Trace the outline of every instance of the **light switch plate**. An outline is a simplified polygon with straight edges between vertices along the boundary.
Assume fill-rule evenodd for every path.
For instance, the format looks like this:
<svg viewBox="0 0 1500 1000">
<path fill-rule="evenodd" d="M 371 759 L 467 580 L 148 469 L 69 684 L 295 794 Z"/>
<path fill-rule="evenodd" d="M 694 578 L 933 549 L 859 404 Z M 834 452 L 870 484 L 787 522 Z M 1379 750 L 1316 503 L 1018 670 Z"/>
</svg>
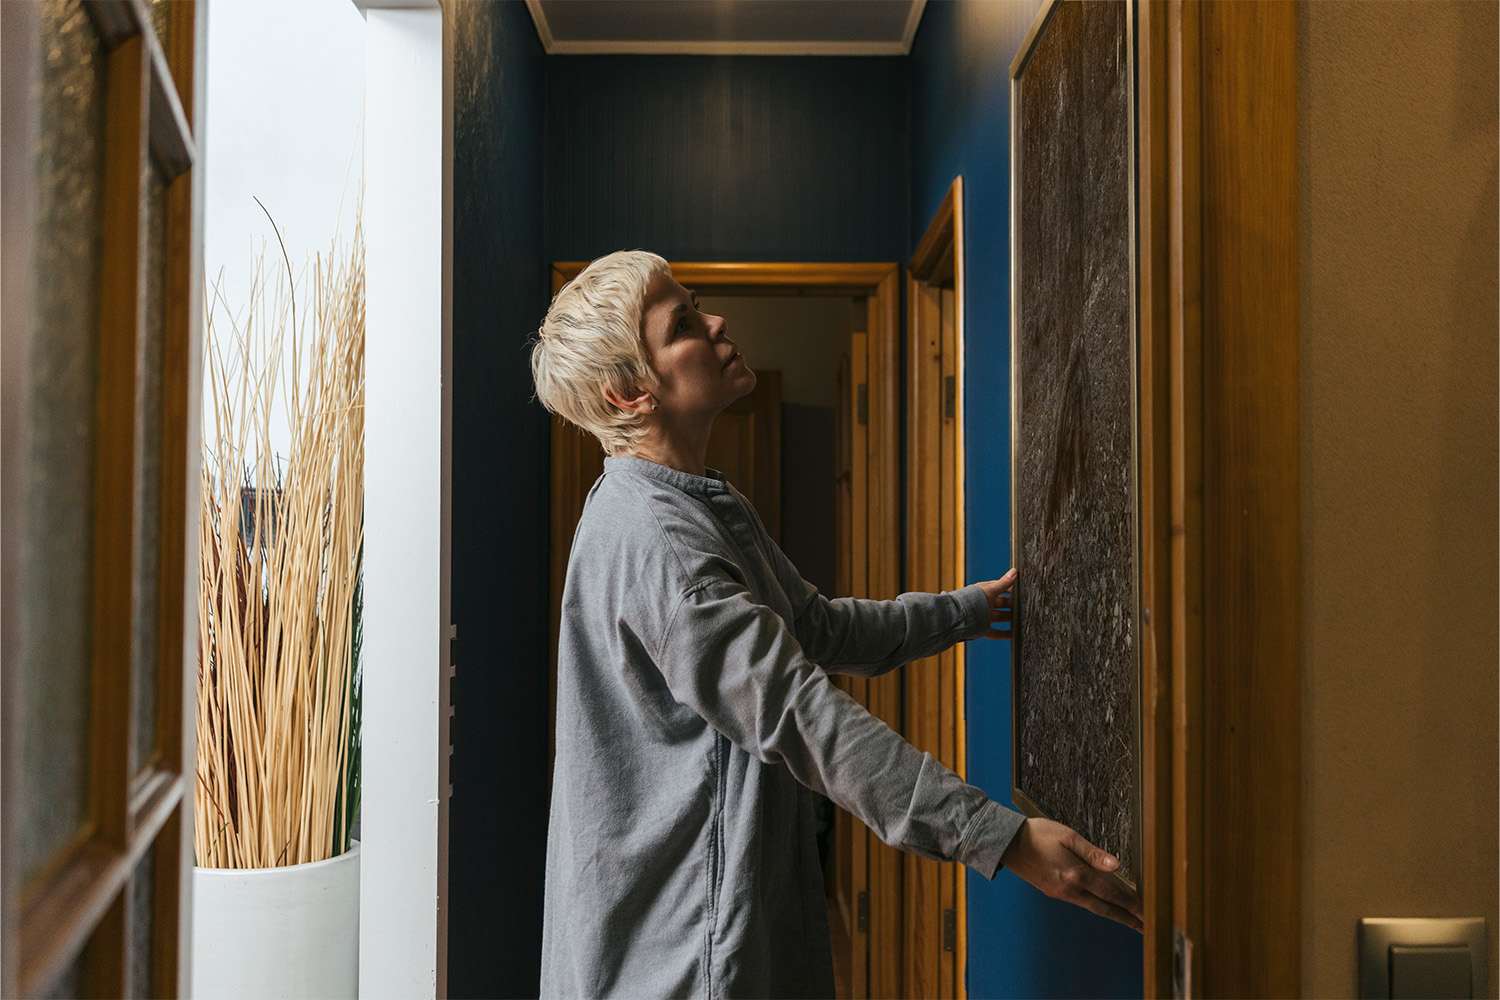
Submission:
<svg viewBox="0 0 1500 1000">
<path fill-rule="evenodd" d="M 1471 997 L 1488 997 L 1488 962 L 1485 918 L 1365 918 L 1360 921 L 1358 933 L 1359 979 L 1360 998 L 1392 998 L 1392 950 L 1412 948 L 1466 948 L 1471 962 Z"/>
</svg>

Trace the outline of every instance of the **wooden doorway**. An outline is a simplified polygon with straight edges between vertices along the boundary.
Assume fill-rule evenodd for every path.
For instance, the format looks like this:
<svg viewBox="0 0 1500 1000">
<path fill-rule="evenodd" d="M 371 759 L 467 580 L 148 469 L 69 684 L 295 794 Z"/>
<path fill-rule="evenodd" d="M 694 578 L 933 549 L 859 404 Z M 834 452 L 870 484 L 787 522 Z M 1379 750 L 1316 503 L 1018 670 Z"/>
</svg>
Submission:
<svg viewBox="0 0 1500 1000">
<path fill-rule="evenodd" d="M 900 593 L 900 553 L 893 542 L 900 537 L 900 377 L 899 270 L 896 264 L 674 263 L 675 279 L 702 295 L 826 296 L 850 299 L 854 306 L 846 380 L 837 417 L 842 466 L 836 499 L 839 513 L 838 590 L 852 596 L 890 599 Z M 850 997 L 895 996 L 902 993 L 903 924 L 903 854 L 883 844 L 858 821 L 839 811 L 834 832 L 834 880 L 831 925 L 841 991 Z M 561 593 L 572 537 L 588 491 L 602 469 L 602 456 L 595 440 L 554 419 L 551 449 L 550 593 L 552 648 L 555 657 Z M 899 733 L 903 727 L 903 681 L 899 671 L 878 679 L 837 678 L 837 683 Z M 553 293 L 582 270 L 586 262 L 566 262 L 553 265 Z M 555 715 L 555 658 L 552 708 Z"/>
<path fill-rule="evenodd" d="M 0 3 L 5 103 L 3 126 L 3 392 L 3 541 L 0 545 L 3 675 L 3 847 L 0 851 L 0 996 L 119 997 L 184 995 L 190 930 L 181 905 L 192 867 L 192 741 L 197 657 L 195 643 L 197 559 L 201 171 L 194 170 L 201 134 L 203 21 L 198 3 Z"/>
<path fill-rule="evenodd" d="M 954 180 L 910 261 L 907 284 L 908 321 L 907 468 L 907 589 L 933 592 L 961 588 L 965 582 L 962 414 L 963 234 L 962 177 Z M 903 859 L 906 921 L 902 995 L 910 997 L 965 996 L 966 938 L 965 881 L 961 865 L 908 856 Z M 964 693 L 965 647 L 961 644 L 904 672 L 906 738 L 961 776 L 965 775 Z"/>
<path fill-rule="evenodd" d="M 1144 995 L 1291 996 L 1302 992 L 1302 952 L 1300 535 L 1297 11 L 1292 5 L 1188 3 L 1136 6 L 1138 261 L 1141 411 L 1142 599 L 1146 612 L 1142 654 Z"/>
</svg>

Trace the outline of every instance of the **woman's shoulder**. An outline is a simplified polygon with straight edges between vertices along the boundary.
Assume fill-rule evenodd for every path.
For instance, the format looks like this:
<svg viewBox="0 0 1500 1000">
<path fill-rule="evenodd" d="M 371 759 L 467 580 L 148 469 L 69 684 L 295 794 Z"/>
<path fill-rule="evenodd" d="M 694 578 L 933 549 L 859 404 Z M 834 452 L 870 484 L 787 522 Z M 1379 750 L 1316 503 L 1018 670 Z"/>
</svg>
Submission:
<svg viewBox="0 0 1500 1000">
<path fill-rule="evenodd" d="M 618 471 L 604 474 L 591 490 L 581 516 L 577 537 L 616 552 L 624 550 L 674 552 L 683 558 L 690 558 L 690 553 L 715 552 L 723 547 L 722 529 L 705 505 L 696 498 L 648 476 Z"/>
</svg>

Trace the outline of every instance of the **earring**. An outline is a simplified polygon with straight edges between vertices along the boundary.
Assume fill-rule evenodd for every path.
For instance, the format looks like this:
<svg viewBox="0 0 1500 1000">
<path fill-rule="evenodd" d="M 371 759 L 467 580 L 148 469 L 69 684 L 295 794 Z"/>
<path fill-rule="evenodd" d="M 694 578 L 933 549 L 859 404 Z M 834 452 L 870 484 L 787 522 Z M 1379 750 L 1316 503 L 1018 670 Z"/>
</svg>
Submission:
<svg viewBox="0 0 1500 1000">
<path fill-rule="evenodd" d="M 659 406 L 653 402 L 651 406 L 651 409 L 653 412 L 658 410 Z"/>
</svg>

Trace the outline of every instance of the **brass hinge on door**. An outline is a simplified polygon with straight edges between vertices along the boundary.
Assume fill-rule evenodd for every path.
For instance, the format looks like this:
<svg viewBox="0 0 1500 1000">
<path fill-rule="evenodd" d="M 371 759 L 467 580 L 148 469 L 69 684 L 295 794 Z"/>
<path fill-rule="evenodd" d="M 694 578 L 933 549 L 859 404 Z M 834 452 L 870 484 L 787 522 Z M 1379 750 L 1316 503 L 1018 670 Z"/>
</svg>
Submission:
<svg viewBox="0 0 1500 1000">
<path fill-rule="evenodd" d="M 954 419 L 956 411 L 956 381 L 955 376 L 949 375 L 944 377 L 943 406 L 944 417 L 948 419 Z"/>
<path fill-rule="evenodd" d="M 1190 1000 L 1194 995 L 1194 967 L 1192 942 L 1179 927 L 1173 926 L 1173 958 L 1172 975 L 1174 1000 Z"/>
<path fill-rule="evenodd" d="M 856 929 L 858 933 L 869 933 L 870 901 L 868 891 L 862 891 L 857 894 L 856 917 Z"/>
<path fill-rule="evenodd" d="M 868 387 L 867 383 L 862 383 L 858 386 L 857 397 L 857 419 L 859 424 L 864 425 L 868 425 Z"/>
<path fill-rule="evenodd" d="M 957 934 L 956 908 L 946 908 L 943 912 L 942 935 L 942 951 L 950 953 L 956 952 Z"/>
</svg>

